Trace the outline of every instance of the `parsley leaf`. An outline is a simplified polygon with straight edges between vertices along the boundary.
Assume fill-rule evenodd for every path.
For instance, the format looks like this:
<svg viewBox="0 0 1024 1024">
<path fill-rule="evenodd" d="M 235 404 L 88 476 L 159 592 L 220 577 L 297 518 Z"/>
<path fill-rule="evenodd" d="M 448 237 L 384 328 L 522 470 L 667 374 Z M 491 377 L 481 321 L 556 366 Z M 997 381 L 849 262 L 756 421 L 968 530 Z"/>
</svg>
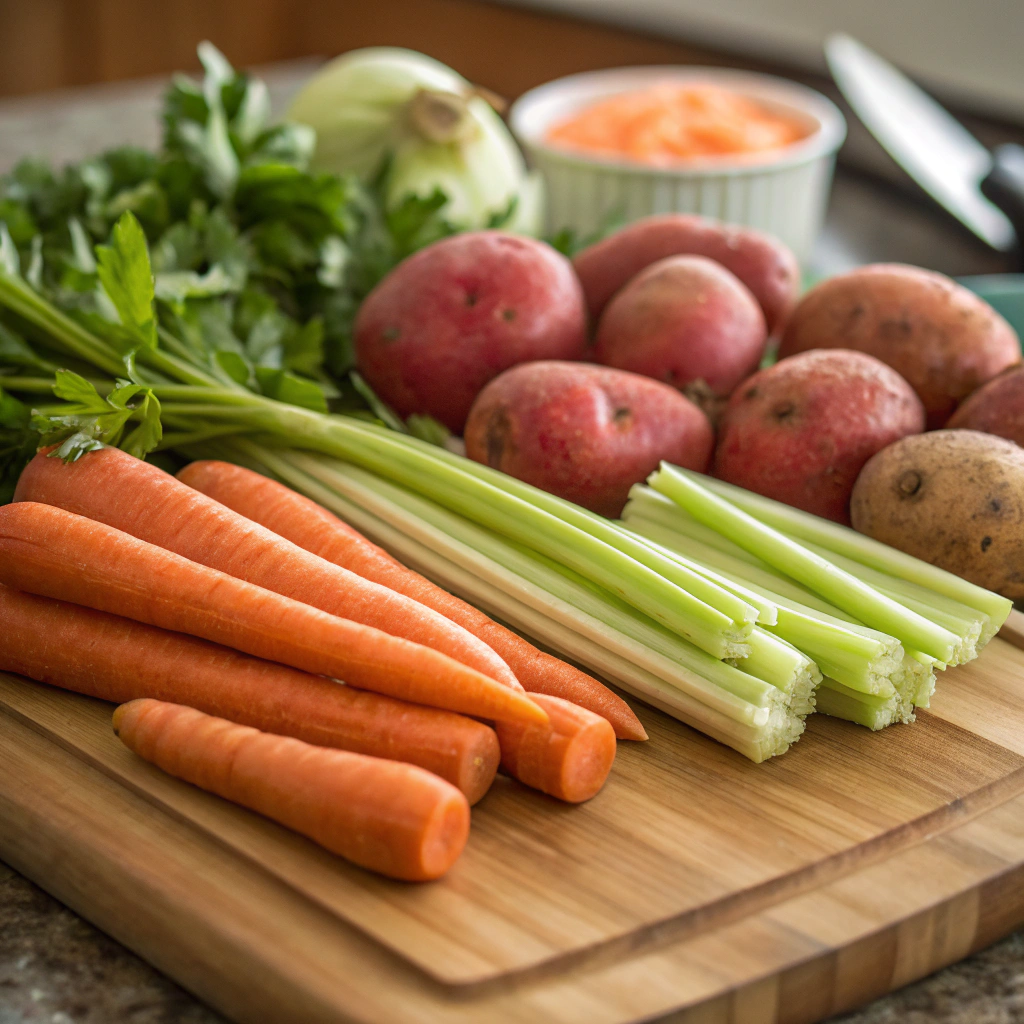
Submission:
<svg viewBox="0 0 1024 1024">
<path fill-rule="evenodd" d="M 66 404 L 32 412 L 31 427 L 40 434 L 42 445 L 59 444 L 55 455 L 67 461 L 75 461 L 86 452 L 106 445 L 119 446 L 131 454 L 141 458 L 158 445 L 162 436 L 159 402 L 150 389 L 126 380 L 118 380 L 108 395 L 102 396 L 91 382 L 69 370 L 62 369 L 56 372 L 54 394 Z"/>
<path fill-rule="evenodd" d="M 153 305 L 154 301 L 154 283 L 145 236 L 137 218 L 130 212 L 125 212 L 114 226 L 110 245 L 97 247 L 96 254 L 98 263 L 97 272 L 104 291 L 117 313 L 121 324 L 133 340 L 147 348 L 155 348 L 157 344 L 157 328 Z"/>
</svg>

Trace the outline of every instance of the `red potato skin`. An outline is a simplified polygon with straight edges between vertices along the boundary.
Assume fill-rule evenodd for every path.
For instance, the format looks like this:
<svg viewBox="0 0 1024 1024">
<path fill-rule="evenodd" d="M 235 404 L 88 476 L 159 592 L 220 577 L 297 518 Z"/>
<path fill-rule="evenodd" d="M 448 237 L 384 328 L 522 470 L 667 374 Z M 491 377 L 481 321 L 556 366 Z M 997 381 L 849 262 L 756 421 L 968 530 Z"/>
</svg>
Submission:
<svg viewBox="0 0 1024 1024">
<path fill-rule="evenodd" d="M 774 238 L 752 229 L 726 225 L 713 219 L 687 214 L 665 214 L 643 218 L 577 254 L 573 263 L 583 287 L 591 317 L 596 321 L 614 294 L 643 269 L 656 261 L 675 255 L 703 256 L 724 266 L 748 288 L 761 306 L 769 331 L 775 334 L 784 322 L 798 297 L 801 279 L 798 262 L 790 250 Z"/>
<path fill-rule="evenodd" d="M 817 350 L 788 358 L 753 375 L 734 392 L 722 420 L 712 473 L 721 479 L 820 516 L 848 525 L 850 496 L 860 470 L 871 456 L 896 440 L 925 430 L 924 406 L 907 382 L 881 361 L 858 352 L 839 350 Z"/>
<path fill-rule="evenodd" d="M 605 516 L 616 517 L 625 504 L 630 486 L 645 479 L 663 460 L 702 472 L 708 468 L 714 438 L 709 419 L 691 402 L 670 386 L 624 371 L 584 364 L 551 361 L 526 364 L 507 371 L 484 388 L 470 413 L 465 436 L 467 456 Z"/>
<path fill-rule="evenodd" d="M 460 234 L 436 243 L 407 258 L 370 292 L 359 311 L 353 331 L 358 368 L 380 397 L 404 417 L 414 413 L 429 414 L 457 433 L 461 433 L 475 397 L 494 376 L 519 363 L 543 359 L 577 360 L 583 357 L 587 343 L 586 309 L 582 290 L 569 261 L 550 246 L 535 240 L 493 231 Z"/>
<path fill-rule="evenodd" d="M 959 406 L 946 425 L 950 429 L 967 429 L 995 435 L 1014 442 L 1024 448 L 1024 364 L 1016 364 L 975 391 Z"/>
<path fill-rule="evenodd" d="M 683 390 L 702 381 L 716 396 L 727 397 L 737 385 L 758 367 L 767 343 L 767 329 L 763 313 L 752 293 L 726 268 L 702 256 L 672 256 L 653 263 L 630 280 L 606 305 L 596 332 L 594 358 L 598 363 L 657 379 Z"/>
<path fill-rule="evenodd" d="M 910 383 L 924 403 L 929 431 L 944 426 L 961 400 L 1021 358 L 1020 344 L 1013 329 L 991 306 L 962 286 L 941 274 L 901 264 L 875 264 L 829 279 L 807 293 L 793 312 L 780 341 L 779 358 L 816 348 L 854 349 L 876 357 L 893 368 Z"/>
</svg>

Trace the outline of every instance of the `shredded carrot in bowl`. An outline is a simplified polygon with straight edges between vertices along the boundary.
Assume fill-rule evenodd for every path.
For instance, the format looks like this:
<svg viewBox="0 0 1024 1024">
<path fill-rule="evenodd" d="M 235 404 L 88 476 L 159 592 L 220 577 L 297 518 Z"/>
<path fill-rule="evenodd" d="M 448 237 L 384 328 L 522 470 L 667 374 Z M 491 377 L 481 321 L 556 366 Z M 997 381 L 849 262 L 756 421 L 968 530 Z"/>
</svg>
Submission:
<svg viewBox="0 0 1024 1024">
<path fill-rule="evenodd" d="M 546 142 L 564 148 L 607 156 L 623 157 L 644 164 L 665 165 L 703 158 L 762 153 L 790 145 L 809 135 L 808 129 L 794 117 L 778 113 L 762 103 L 734 91 L 707 83 L 678 84 L 665 82 L 637 91 L 623 93 L 593 103 L 548 129 Z"/>
</svg>

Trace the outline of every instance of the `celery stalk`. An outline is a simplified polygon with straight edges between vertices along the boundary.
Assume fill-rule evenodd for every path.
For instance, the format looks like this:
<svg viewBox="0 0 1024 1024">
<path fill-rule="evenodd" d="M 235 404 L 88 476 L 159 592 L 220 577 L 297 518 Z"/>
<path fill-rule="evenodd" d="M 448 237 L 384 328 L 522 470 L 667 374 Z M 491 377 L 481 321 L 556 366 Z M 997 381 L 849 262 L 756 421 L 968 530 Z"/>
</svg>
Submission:
<svg viewBox="0 0 1024 1024">
<path fill-rule="evenodd" d="M 523 603 L 533 606 L 621 655 L 725 714 L 737 714 L 750 721 L 750 708 L 767 708 L 781 701 L 781 695 L 773 686 L 710 656 L 577 575 L 519 545 L 515 545 L 414 494 L 349 465 L 337 464 L 295 453 L 285 457 L 266 452 L 258 456 L 267 469 L 331 508 L 344 501 L 346 519 L 361 514 L 372 516 L 428 548 L 444 552 L 445 558 L 493 585 L 503 587 Z M 361 528 L 365 524 L 360 517 L 354 524 Z"/>
<path fill-rule="evenodd" d="M 631 530 L 627 524 L 619 528 L 625 532 L 643 537 L 650 548 L 659 554 L 686 567 L 690 571 L 702 576 L 723 589 L 732 593 L 739 599 L 757 610 L 757 622 L 763 626 L 774 625 L 777 619 L 777 610 L 773 602 L 760 593 L 751 590 L 733 578 L 721 574 L 711 567 L 677 550 L 662 544 L 638 531 Z"/>
<path fill-rule="evenodd" d="M 653 487 L 668 496 L 706 526 L 711 526 L 739 545 L 868 625 L 893 635 L 907 646 L 948 662 L 953 655 L 957 644 L 957 636 L 892 600 L 776 530 L 764 524 L 734 504 L 702 486 L 695 477 L 664 464 L 649 480 Z"/>
<path fill-rule="evenodd" d="M 864 695 L 848 689 L 834 680 L 825 678 L 818 690 L 816 696 L 817 710 L 827 715 L 848 720 L 875 731 L 885 728 L 899 720 L 898 697 L 894 694 L 888 698 L 866 699 Z"/>
<path fill-rule="evenodd" d="M 677 544 L 689 551 L 695 560 L 705 557 L 712 559 L 720 574 L 727 578 L 736 578 L 750 590 L 767 598 L 777 607 L 777 623 L 764 629 L 795 646 L 818 664 L 823 673 L 839 679 L 849 687 L 867 693 L 893 693 L 888 677 L 899 668 L 904 652 L 896 639 L 846 619 L 841 611 L 834 615 L 806 605 L 789 597 L 792 592 L 826 608 L 831 607 L 791 582 L 748 563 L 702 546 L 698 555 L 695 543 L 689 543 L 661 527 L 649 526 L 645 519 L 631 518 L 628 524 L 670 549 Z M 768 587 L 778 586 L 783 593 L 776 593 Z"/>
<path fill-rule="evenodd" d="M 713 692 L 721 688 L 706 685 L 701 693 L 720 706 L 703 703 L 697 696 L 663 680 L 635 661 L 636 649 L 620 643 L 617 650 L 608 650 L 608 624 L 599 620 L 580 630 L 587 616 L 567 602 L 558 600 L 497 562 L 487 568 L 487 560 L 468 543 L 465 528 L 470 526 L 474 545 L 485 532 L 434 506 L 448 526 L 459 534 L 455 537 L 420 518 L 423 506 L 433 504 L 410 494 L 415 514 L 389 499 L 401 490 L 347 465 L 332 467 L 293 453 L 282 456 L 247 445 L 248 462 L 257 462 L 343 516 L 406 561 L 486 609 L 623 686 L 628 690 L 758 761 L 783 751 L 803 729 L 801 719 L 785 710 L 781 694 L 763 707 L 746 706 L 749 710 L 736 714 L 741 703 Z M 555 572 L 554 583 L 561 584 L 566 580 Z M 515 550 L 507 542 L 494 538 L 509 550 Z M 672 641 L 681 641 L 662 630 Z M 467 559 L 472 568 L 459 564 Z"/>
<path fill-rule="evenodd" d="M 670 526 L 650 519 L 644 514 L 635 513 L 623 522 L 625 527 L 664 548 L 685 553 L 688 558 L 713 570 L 726 578 L 749 587 L 757 587 L 763 593 L 772 592 L 799 602 L 803 605 L 837 617 L 849 617 L 817 595 L 742 550 L 723 537 L 719 537 L 721 545 L 707 545 L 700 536 L 701 531 L 712 532 L 677 508 L 679 520 Z"/>
<path fill-rule="evenodd" d="M 751 653 L 745 658 L 735 660 L 736 667 L 793 695 L 792 710 L 797 715 L 810 714 L 814 709 L 813 692 L 822 679 L 822 674 L 816 663 L 792 645 L 761 628 L 755 628 L 750 637 Z"/>
<path fill-rule="evenodd" d="M 999 630 L 1012 609 L 1012 603 L 1007 599 L 929 563 L 900 551 L 848 528 L 718 480 L 697 475 L 704 486 L 773 527 L 803 541 L 811 541 L 861 564 L 919 585 L 972 607 L 990 618 L 983 635 L 982 646 Z M 691 471 L 681 470 L 685 475 Z"/>
<path fill-rule="evenodd" d="M 758 611 L 710 582 L 665 559 L 660 560 L 672 568 L 663 575 L 599 537 L 463 468 L 471 462 L 414 439 L 339 416 L 331 419 L 295 407 L 275 410 L 278 427 L 291 426 L 297 442 L 367 469 L 437 502 L 446 508 L 569 566 L 718 658 L 741 656 Z M 693 583 L 693 592 L 668 577 Z M 698 592 L 716 602 L 713 606 L 694 594 Z M 609 524 L 609 533 L 619 539 L 620 533 Z"/>
</svg>

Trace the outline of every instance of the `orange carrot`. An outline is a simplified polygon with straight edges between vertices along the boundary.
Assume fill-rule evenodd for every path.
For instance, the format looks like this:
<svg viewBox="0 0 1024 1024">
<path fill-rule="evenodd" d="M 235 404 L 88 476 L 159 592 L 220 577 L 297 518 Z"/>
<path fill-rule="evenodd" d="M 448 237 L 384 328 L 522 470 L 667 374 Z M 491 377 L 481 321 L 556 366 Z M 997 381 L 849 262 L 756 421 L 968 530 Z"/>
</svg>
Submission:
<svg viewBox="0 0 1024 1024">
<path fill-rule="evenodd" d="M 147 697 L 175 702 L 267 732 L 295 737 L 310 743 L 419 765 L 457 786 L 473 804 L 483 796 L 493 780 L 500 756 L 495 731 L 480 722 L 451 712 L 411 704 L 266 661 L 196 638 L 50 598 L 32 595 L 0 586 L 0 670 L 19 673 L 32 679 L 116 703 Z"/>
<path fill-rule="evenodd" d="M 433 648 L 515 689 L 522 689 L 511 670 L 490 647 L 457 624 L 421 604 L 309 552 L 182 483 L 164 471 L 113 447 L 87 453 L 71 465 L 41 452 L 25 468 L 16 487 L 15 501 L 32 501 L 53 505 L 108 525 L 210 567 L 330 613 Z"/>
<path fill-rule="evenodd" d="M 350 752 L 317 747 L 297 739 L 272 735 L 176 704 L 143 698 L 117 707 L 113 716 L 114 731 L 128 748 L 170 774 L 266 816 L 363 867 L 403 881 L 427 881 L 444 875 L 459 857 L 469 835 L 470 808 L 463 794 L 448 782 L 416 766 Z"/>
<path fill-rule="evenodd" d="M 498 724 L 497 729 L 501 753 L 501 765 L 506 772 L 527 785 L 568 802 L 577 803 L 590 799 L 603 787 L 616 753 L 616 742 L 614 732 L 607 720 L 570 702 L 545 695 L 537 695 L 535 699 L 548 712 L 550 725 L 540 727 Z"/>
<path fill-rule="evenodd" d="M 100 523 L 49 505 L 21 501 L 0 508 L 0 583 L 31 593 L 67 601 L 202 638 L 313 673 L 338 678 L 352 685 L 407 700 L 490 719 L 546 723 L 548 717 L 530 698 L 432 649 L 332 615 L 189 560 Z"/>
<path fill-rule="evenodd" d="M 309 551 L 434 609 L 480 638 L 502 657 L 528 692 L 560 697 L 605 717 L 613 725 L 618 739 L 647 740 L 645 729 L 625 701 L 601 683 L 571 665 L 541 651 L 488 616 L 409 569 L 318 504 L 279 483 L 242 467 L 220 461 L 204 460 L 191 463 L 179 472 L 178 479 Z"/>
</svg>

